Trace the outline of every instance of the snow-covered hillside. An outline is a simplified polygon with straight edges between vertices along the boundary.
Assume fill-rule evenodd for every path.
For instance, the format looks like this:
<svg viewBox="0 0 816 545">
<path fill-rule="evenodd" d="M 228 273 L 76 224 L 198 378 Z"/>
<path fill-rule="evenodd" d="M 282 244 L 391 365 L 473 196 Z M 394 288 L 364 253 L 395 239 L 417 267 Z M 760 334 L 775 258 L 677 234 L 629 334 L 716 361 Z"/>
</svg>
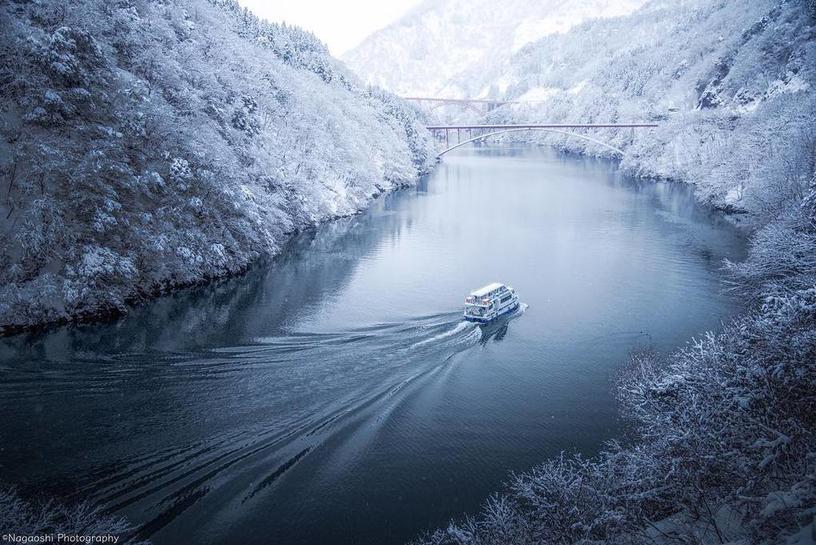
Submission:
<svg viewBox="0 0 816 545">
<path fill-rule="evenodd" d="M 816 71 L 816 44 L 809 0 L 678 0 L 651 0 L 647 2 L 509 2 L 500 7 L 485 1 L 450 0 L 425 4 L 412 15 L 374 35 L 344 59 L 366 79 L 404 94 L 487 97 L 527 102 L 494 110 L 483 122 L 527 122 L 540 123 L 656 121 L 661 125 L 655 130 L 633 132 L 595 129 L 589 135 L 624 150 L 623 167 L 637 175 L 661 177 L 694 183 L 701 200 L 725 209 L 748 211 L 766 216 L 786 207 L 785 199 L 800 199 L 813 156 Z M 514 139 L 539 142 L 594 155 L 609 155 L 610 149 L 579 139 L 544 133 L 515 133 Z"/>
<path fill-rule="evenodd" d="M 771 216 L 802 196 L 814 164 L 816 133 L 813 114 L 816 109 L 816 30 L 806 1 L 736 0 L 713 2 L 706 0 L 653 0 L 627 17 L 586 22 L 565 34 L 546 37 L 520 50 L 503 69 L 487 77 L 506 84 L 505 98 L 532 102 L 495 111 L 488 121 L 595 122 L 654 121 L 661 125 L 657 130 L 636 133 L 633 142 L 631 131 L 593 131 L 591 135 L 626 150 L 622 166 L 640 175 L 663 177 L 695 183 L 701 199 L 713 204 Z M 609 150 L 583 140 L 537 134 L 532 139 L 591 154 L 606 154 Z"/>
<path fill-rule="evenodd" d="M 343 60 L 366 81 L 406 96 L 416 95 L 454 97 L 479 95 L 483 90 L 482 74 L 498 71 L 512 54 L 526 44 L 549 34 L 565 32 L 577 24 L 590 18 L 623 15 L 643 4 L 645 0 L 537 0 L 510 0 L 498 3 L 490 0 L 427 0 L 402 19 L 371 36 L 358 46 L 343 56 Z"/>
<path fill-rule="evenodd" d="M 2 112 L 0 165 L 0 331 L 126 310 L 126 304 L 166 289 L 240 271 L 261 255 L 275 252 L 288 233 L 335 216 L 351 214 L 365 207 L 374 194 L 413 181 L 436 160 L 433 146 L 415 111 L 388 93 L 365 89 L 313 36 L 296 28 L 262 23 L 232 0 L 126 1 L 84 0 L 70 4 L 48 0 L 28 3 L 5 2 L 0 5 L 0 91 Z"/>
</svg>

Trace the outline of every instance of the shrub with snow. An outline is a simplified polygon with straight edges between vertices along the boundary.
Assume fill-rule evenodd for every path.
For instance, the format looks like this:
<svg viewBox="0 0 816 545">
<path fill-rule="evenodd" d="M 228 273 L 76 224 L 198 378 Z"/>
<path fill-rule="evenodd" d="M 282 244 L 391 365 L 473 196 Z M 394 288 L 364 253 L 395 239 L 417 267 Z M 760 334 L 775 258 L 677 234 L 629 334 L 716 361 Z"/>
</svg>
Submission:
<svg viewBox="0 0 816 545">
<path fill-rule="evenodd" d="M 119 544 L 130 545 L 148 545 L 148 542 L 140 540 L 134 536 L 133 528 L 125 519 L 107 514 L 100 508 L 87 503 L 72 505 L 58 503 L 54 501 L 39 502 L 23 499 L 14 489 L 0 488 L 0 530 L 5 535 L 13 535 L 30 539 L 60 533 L 79 536 L 104 536 L 109 535 L 117 537 Z"/>
</svg>

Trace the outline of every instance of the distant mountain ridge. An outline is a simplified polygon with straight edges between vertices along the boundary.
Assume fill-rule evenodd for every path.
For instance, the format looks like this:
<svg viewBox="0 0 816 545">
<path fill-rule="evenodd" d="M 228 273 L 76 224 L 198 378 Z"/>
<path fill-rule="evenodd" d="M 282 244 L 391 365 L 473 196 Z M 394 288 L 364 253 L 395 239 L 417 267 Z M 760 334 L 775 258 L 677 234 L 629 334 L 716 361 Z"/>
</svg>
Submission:
<svg viewBox="0 0 816 545">
<path fill-rule="evenodd" d="M 483 90 L 470 85 L 469 72 L 488 73 L 499 68 L 524 45 L 549 34 L 564 32 L 589 18 L 625 15 L 643 4 L 645 0 L 626 0 L 618 2 L 610 0 L 544 0 L 538 1 L 514 0 L 498 3 L 488 0 L 428 0 L 398 21 L 372 35 L 342 57 L 343 61 L 368 83 L 383 87 L 399 94 L 455 97 L 479 95 Z"/>
</svg>

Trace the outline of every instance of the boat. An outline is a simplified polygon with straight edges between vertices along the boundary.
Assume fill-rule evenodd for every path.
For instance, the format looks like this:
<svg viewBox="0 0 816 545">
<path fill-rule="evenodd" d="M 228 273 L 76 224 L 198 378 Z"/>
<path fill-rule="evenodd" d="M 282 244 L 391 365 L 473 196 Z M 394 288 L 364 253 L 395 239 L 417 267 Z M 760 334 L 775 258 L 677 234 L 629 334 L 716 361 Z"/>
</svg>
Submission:
<svg viewBox="0 0 816 545">
<path fill-rule="evenodd" d="M 480 323 L 487 323 L 501 316 L 513 311 L 519 307 L 519 300 L 513 288 L 500 283 L 494 282 L 471 292 L 465 299 L 464 320 Z"/>
</svg>

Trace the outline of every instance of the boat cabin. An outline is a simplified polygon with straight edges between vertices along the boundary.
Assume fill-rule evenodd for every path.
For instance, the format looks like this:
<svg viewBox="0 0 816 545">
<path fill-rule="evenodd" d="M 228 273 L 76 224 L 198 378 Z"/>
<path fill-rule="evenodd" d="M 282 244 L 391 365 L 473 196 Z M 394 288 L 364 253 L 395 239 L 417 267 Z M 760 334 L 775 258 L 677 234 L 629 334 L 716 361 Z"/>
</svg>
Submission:
<svg viewBox="0 0 816 545">
<path fill-rule="evenodd" d="M 465 299 L 464 319 L 473 321 L 486 322 L 518 306 L 518 301 L 513 289 L 503 284 L 494 282 L 471 292 Z"/>
</svg>

